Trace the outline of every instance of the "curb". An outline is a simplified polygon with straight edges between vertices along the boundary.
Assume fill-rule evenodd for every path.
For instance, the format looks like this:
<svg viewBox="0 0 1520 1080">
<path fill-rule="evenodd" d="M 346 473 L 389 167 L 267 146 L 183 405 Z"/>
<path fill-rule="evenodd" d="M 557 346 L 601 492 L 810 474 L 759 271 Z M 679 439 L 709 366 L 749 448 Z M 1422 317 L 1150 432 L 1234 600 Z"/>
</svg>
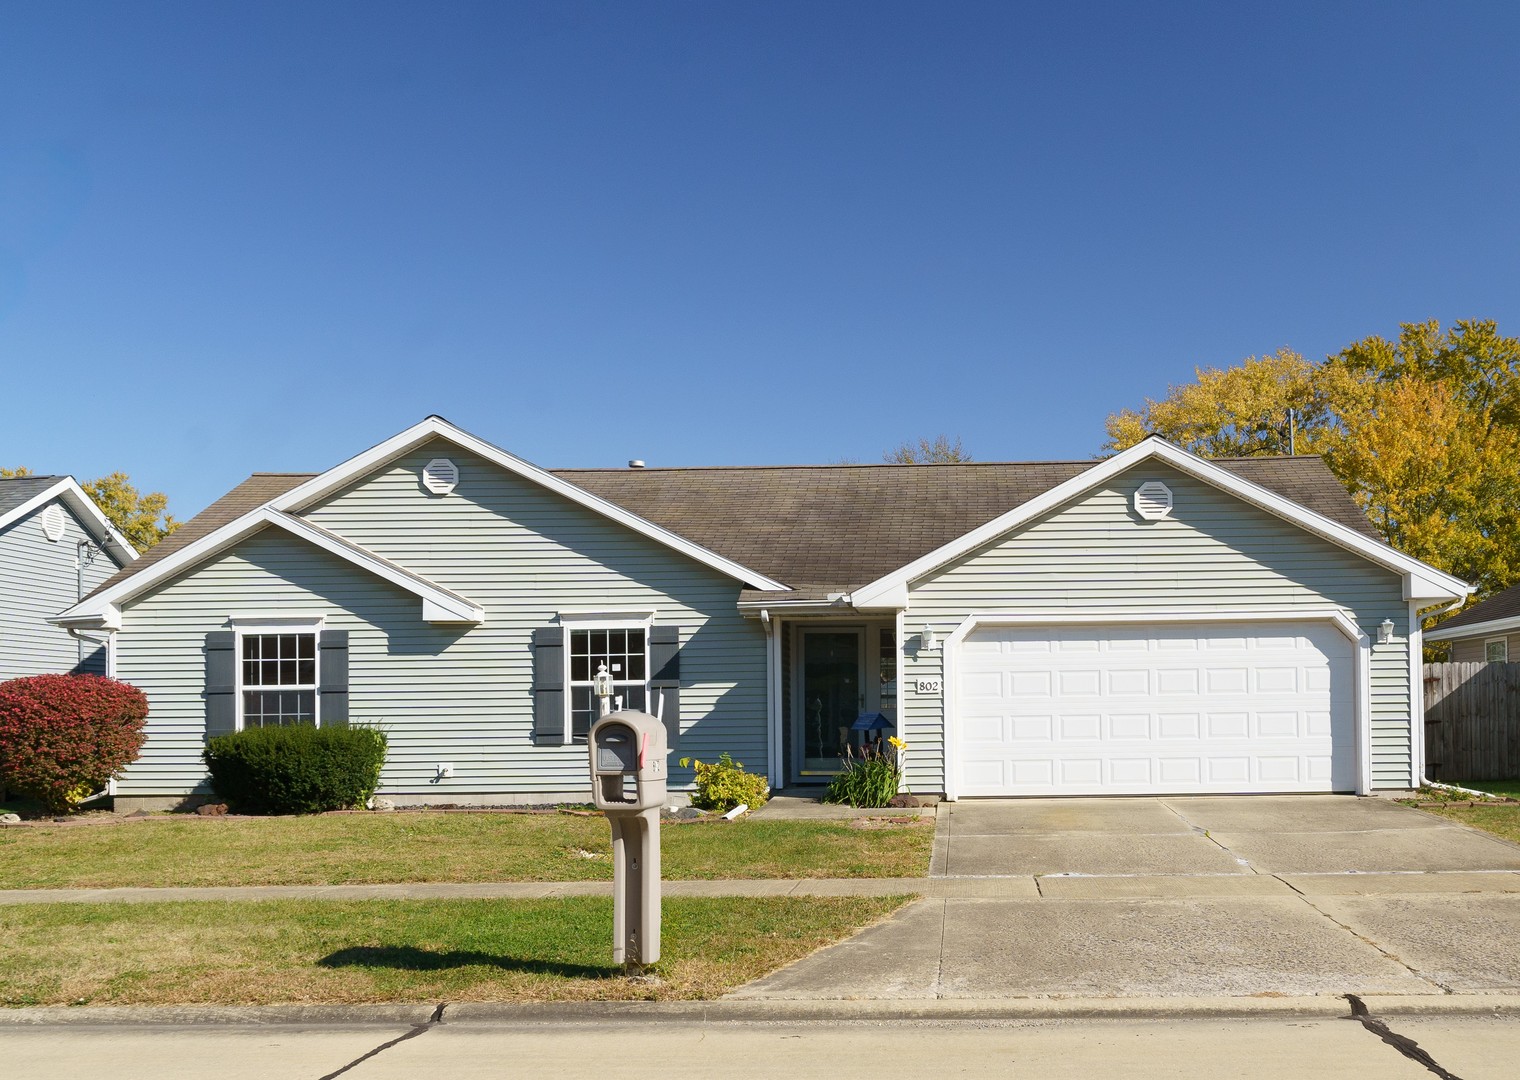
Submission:
<svg viewBox="0 0 1520 1080">
<path fill-rule="evenodd" d="M 924 1021 L 1159 1020 L 1283 1018 L 1351 1018 L 1351 1008 L 1343 995 L 1271 998 L 1100 998 L 737 1000 L 663 1002 L 631 1001 L 535 1003 L 463 1003 L 444 1006 L 442 1025 L 558 1025 L 670 1023 L 690 1024 Z M 291 1025 L 316 1026 L 424 1026 L 438 1016 L 439 1005 L 378 1005 L 178 1006 L 35 1007 L 0 1010 L 0 1026 L 240 1026 Z M 1493 1016 L 1520 1018 L 1520 993 L 1372 996 L 1362 998 L 1373 1016 Z"/>
</svg>

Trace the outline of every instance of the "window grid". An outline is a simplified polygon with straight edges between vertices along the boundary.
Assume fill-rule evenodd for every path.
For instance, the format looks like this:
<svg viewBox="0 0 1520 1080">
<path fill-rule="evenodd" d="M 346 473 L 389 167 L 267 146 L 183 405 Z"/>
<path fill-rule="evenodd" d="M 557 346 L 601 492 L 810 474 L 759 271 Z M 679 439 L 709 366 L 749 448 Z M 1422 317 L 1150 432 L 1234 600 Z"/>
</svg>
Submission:
<svg viewBox="0 0 1520 1080">
<path fill-rule="evenodd" d="M 1485 641 L 1485 656 L 1486 662 L 1492 662 L 1503 663 L 1508 662 L 1507 638 L 1498 638 Z"/>
<path fill-rule="evenodd" d="M 281 633 L 277 634 L 249 634 L 242 637 L 242 686 L 243 724 L 244 728 L 299 724 L 316 724 L 316 635 L 312 633 Z"/>
<path fill-rule="evenodd" d="M 634 710 L 647 710 L 647 636 L 644 627 L 571 630 L 569 654 L 570 674 L 570 719 L 572 740 L 584 740 L 598 715 L 599 705 L 594 693 L 594 678 L 600 666 L 605 664 L 612 679 L 613 697 L 622 699 L 622 708 Z"/>
</svg>

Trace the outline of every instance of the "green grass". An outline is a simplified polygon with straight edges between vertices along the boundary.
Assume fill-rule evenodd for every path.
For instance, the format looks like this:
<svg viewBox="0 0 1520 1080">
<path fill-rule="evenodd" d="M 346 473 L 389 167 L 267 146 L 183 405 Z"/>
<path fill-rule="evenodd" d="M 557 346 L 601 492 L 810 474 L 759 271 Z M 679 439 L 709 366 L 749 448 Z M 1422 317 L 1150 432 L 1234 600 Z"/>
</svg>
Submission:
<svg viewBox="0 0 1520 1080">
<path fill-rule="evenodd" d="M 654 983 L 630 981 L 611 965 L 611 899 L 596 898 L 525 901 L 467 900 L 15 905 L 0 908 L 0 1005 L 91 1004 L 228 1004 L 659 999 L 713 998 L 881 919 L 908 897 L 667 899 L 663 906 L 662 953 Z"/>
<path fill-rule="evenodd" d="M 1520 780 L 1463 780 L 1450 782 L 1454 785 L 1499 796 L 1520 799 Z"/>
<path fill-rule="evenodd" d="M 95 825 L 37 825 L 0 829 L 0 887 L 15 889 L 434 882 L 581 881 L 611 879 L 610 832 L 605 818 L 554 814 L 454 814 L 421 812 L 265 818 L 203 818 L 166 816 Z M 862 829 L 845 822 L 739 820 L 735 822 L 666 823 L 662 828 L 662 875 L 668 879 L 859 877 L 911 877 L 925 875 L 934 831 L 929 823 Z"/>
</svg>

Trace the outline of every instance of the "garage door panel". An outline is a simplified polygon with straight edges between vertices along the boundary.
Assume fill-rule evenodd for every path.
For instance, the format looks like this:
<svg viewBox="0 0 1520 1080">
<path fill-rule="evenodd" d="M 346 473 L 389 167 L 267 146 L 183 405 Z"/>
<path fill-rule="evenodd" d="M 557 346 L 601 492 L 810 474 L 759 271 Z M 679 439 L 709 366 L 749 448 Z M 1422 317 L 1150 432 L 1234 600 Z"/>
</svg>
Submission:
<svg viewBox="0 0 1520 1080">
<path fill-rule="evenodd" d="M 967 795 L 1200 793 L 1351 790 L 1355 788 L 1354 657 L 1351 644 L 1329 624 L 1305 623 L 1263 633 L 1242 634 L 1238 626 L 1199 623 L 1165 626 L 984 628 L 967 637 L 959 658 L 959 793 Z"/>
</svg>

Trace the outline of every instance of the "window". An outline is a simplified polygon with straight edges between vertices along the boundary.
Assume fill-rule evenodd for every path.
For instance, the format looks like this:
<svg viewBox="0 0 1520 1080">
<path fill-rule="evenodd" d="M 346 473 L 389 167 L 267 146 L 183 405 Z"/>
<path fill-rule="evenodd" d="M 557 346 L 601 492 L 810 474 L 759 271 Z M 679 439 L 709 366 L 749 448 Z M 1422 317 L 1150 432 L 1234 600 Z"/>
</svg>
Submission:
<svg viewBox="0 0 1520 1080">
<path fill-rule="evenodd" d="M 612 678 L 613 694 L 612 708 L 646 710 L 648 681 L 647 634 L 645 625 L 579 628 L 572 624 L 568 631 L 570 735 L 573 740 L 586 740 L 591 725 L 599 715 L 599 703 L 594 693 L 594 679 L 603 664 Z"/>
<path fill-rule="evenodd" d="M 1507 650 L 1507 638 L 1485 639 L 1485 661 L 1492 663 L 1508 663 Z"/>
<path fill-rule="evenodd" d="M 240 703 L 242 728 L 318 723 L 317 694 L 317 645 L 315 628 L 301 632 L 241 633 Z"/>
</svg>

